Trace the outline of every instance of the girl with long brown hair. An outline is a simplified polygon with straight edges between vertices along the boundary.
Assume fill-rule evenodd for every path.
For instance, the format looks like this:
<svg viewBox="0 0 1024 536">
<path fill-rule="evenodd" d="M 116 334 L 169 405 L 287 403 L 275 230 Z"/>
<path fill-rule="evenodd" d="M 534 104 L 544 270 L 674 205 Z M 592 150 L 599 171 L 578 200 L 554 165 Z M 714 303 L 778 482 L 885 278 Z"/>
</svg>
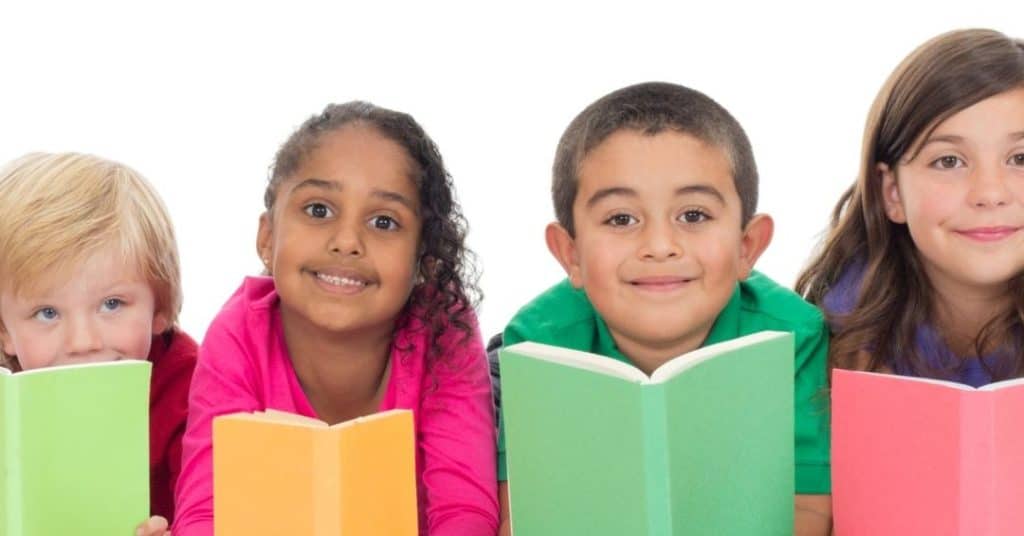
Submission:
<svg viewBox="0 0 1024 536">
<path fill-rule="evenodd" d="M 819 252 L 797 282 L 797 291 L 824 309 L 833 331 L 830 353 L 830 366 L 954 380 L 976 386 L 1024 374 L 1024 295 L 1021 278 L 1024 271 L 1024 42 L 990 30 L 961 30 L 937 36 L 910 54 L 895 70 L 877 95 L 866 123 L 859 176 L 834 209 L 830 231 Z"/>
</svg>

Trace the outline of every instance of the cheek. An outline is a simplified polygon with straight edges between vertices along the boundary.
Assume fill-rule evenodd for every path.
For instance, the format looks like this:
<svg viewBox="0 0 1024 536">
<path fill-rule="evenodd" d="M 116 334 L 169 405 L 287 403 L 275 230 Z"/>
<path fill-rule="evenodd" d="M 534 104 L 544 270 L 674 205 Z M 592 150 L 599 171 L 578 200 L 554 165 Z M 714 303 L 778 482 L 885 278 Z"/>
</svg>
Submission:
<svg viewBox="0 0 1024 536">
<path fill-rule="evenodd" d="M 578 249 L 580 269 L 584 278 L 599 285 L 606 279 L 614 278 L 620 265 L 633 255 L 633 249 L 628 241 L 611 237 L 602 237 L 578 241 Z"/>
<path fill-rule="evenodd" d="M 907 224 L 910 229 L 940 222 L 956 214 L 962 206 L 963 193 L 957 186 L 935 181 L 928 185 L 921 184 L 922 181 L 907 182 L 901 193 L 904 209 L 907 219 Z"/>
<path fill-rule="evenodd" d="M 12 333 L 11 341 L 13 342 L 14 352 L 23 370 L 30 370 L 49 366 L 53 364 L 62 346 L 62 341 L 59 334 L 53 333 L 26 333 L 22 330 L 18 333 Z"/>
</svg>

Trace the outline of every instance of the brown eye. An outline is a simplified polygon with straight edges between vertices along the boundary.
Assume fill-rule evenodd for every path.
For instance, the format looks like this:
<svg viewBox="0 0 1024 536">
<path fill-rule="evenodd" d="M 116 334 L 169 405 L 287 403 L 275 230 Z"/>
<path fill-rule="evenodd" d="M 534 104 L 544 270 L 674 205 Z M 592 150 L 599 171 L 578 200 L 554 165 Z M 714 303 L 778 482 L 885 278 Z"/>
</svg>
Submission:
<svg viewBox="0 0 1024 536">
<path fill-rule="evenodd" d="M 711 218 L 704 211 L 700 210 L 688 210 L 683 212 L 679 219 L 687 223 L 700 223 Z"/>
<path fill-rule="evenodd" d="M 630 225 L 638 220 L 632 216 L 627 214 L 615 214 L 606 220 L 605 223 L 615 227 L 622 227 Z"/>
<path fill-rule="evenodd" d="M 311 203 L 303 207 L 303 211 L 310 216 L 317 219 L 321 219 L 329 217 L 332 213 L 331 209 L 321 203 Z"/>
<path fill-rule="evenodd" d="M 390 216 L 380 215 L 372 218 L 370 223 L 374 228 L 382 230 L 397 230 L 399 226 L 396 220 Z"/>
<path fill-rule="evenodd" d="M 1018 166 L 1024 166 L 1024 153 L 1020 153 L 1013 155 L 1010 159 L 1010 164 Z"/>
<path fill-rule="evenodd" d="M 951 169 L 959 167 L 962 161 L 959 157 L 948 155 L 939 158 L 933 162 L 933 166 L 943 169 Z"/>
</svg>

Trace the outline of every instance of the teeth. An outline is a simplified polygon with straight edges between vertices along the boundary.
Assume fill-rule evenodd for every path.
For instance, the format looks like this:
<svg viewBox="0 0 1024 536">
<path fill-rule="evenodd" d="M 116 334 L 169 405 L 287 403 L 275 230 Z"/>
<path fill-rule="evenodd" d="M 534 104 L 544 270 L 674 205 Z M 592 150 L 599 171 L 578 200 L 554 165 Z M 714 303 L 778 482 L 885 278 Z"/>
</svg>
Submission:
<svg viewBox="0 0 1024 536">
<path fill-rule="evenodd" d="M 316 273 L 316 277 L 321 280 L 330 284 L 338 286 L 352 286 L 365 287 L 366 283 L 363 281 L 342 277 L 334 276 L 320 273 Z"/>
</svg>

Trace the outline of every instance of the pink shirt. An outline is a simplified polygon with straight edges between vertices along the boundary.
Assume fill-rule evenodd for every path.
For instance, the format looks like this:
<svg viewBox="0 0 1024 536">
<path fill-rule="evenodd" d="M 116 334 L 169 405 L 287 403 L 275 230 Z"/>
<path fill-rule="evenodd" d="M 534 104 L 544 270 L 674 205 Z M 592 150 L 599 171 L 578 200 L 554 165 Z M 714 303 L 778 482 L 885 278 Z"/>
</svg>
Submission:
<svg viewBox="0 0 1024 536">
<path fill-rule="evenodd" d="M 416 461 L 421 534 L 433 536 L 495 535 L 498 524 L 495 458 L 495 432 L 488 367 L 474 315 L 469 315 L 474 334 L 460 346 L 453 343 L 459 335 L 454 329 L 443 339 L 444 355 L 453 366 L 438 366 L 432 374 L 424 367 L 429 335 L 414 320 L 409 328 L 396 332 L 392 351 L 390 378 L 379 409 L 413 409 L 417 443 Z M 317 417 L 301 387 L 286 348 L 273 279 L 266 277 L 248 277 L 213 321 L 202 343 L 189 397 L 189 418 L 183 442 L 183 463 L 176 490 L 177 515 L 173 528 L 174 536 L 213 536 L 212 419 L 217 415 L 273 409 Z"/>
</svg>

